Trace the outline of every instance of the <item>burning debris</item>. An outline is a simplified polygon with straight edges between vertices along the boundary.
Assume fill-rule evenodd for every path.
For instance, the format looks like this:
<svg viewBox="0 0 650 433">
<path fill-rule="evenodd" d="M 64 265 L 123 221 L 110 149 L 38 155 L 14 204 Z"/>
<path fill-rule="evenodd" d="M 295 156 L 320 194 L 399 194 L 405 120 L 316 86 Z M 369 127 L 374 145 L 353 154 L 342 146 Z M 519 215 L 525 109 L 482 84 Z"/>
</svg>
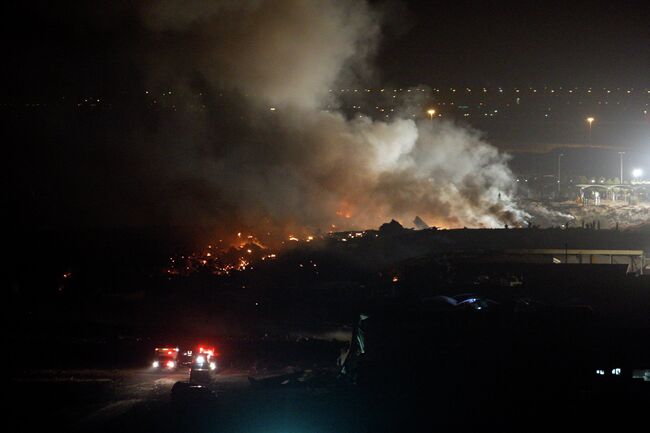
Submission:
<svg viewBox="0 0 650 433">
<path fill-rule="evenodd" d="M 204 251 L 178 255 L 169 258 L 169 264 L 165 271 L 168 276 L 187 276 L 197 272 L 207 272 L 217 276 L 224 275 L 229 275 L 233 272 L 246 270 L 252 268 L 252 263 L 276 259 L 276 253 L 269 251 L 265 245 L 252 235 L 244 236 L 239 231 L 234 242 L 229 246 L 221 246 L 224 240 L 220 240 L 217 246 L 210 244 Z"/>
<path fill-rule="evenodd" d="M 230 246 L 222 246 L 224 240 L 220 240 L 217 246 L 210 244 L 203 251 L 184 253 L 169 257 L 169 262 L 164 272 L 167 276 L 187 276 L 200 272 L 207 272 L 216 276 L 226 276 L 236 272 L 252 270 L 256 264 L 276 260 L 281 252 L 307 245 L 312 245 L 316 247 L 326 242 L 345 242 L 362 239 L 371 233 L 374 238 L 380 235 L 374 231 L 346 231 L 344 232 L 330 232 L 325 235 L 307 235 L 300 238 L 291 234 L 284 241 L 272 240 L 273 244 L 278 244 L 275 248 L 268 247 L 252 235 L 242 236 L 241 232 L 237 233 L 236 239 Z M 309 268 L 316 268 L 317 264 L 309 260 Z M 302 263 L 298 267 L 305 267 Z"/>
</svg>

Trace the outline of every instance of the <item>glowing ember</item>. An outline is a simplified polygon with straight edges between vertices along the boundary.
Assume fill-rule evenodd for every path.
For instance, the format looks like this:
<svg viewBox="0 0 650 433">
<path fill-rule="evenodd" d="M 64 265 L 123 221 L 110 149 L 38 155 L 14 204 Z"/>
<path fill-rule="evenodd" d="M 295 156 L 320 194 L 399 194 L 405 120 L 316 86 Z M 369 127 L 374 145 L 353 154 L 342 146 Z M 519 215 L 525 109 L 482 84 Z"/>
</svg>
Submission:
<svg viewBox="0 0 650 433">
<path fill-rule="evenodd" d="M 187 276 L 197 272 L 208 272 L 215 275 L 228 275 L 236 271 L 244 271 L 252 268 L 252 264 L 257 261 L 276 258 L 276 254 L 268 252 L 266 247 L 257 239 L 252 235 L 244 236 L 241 232 L 237 232 L 235 239 L 245 239 L 245 242 L 239 241 L 233 242 L 230 247 L 215 247 L 212 245 L 207 245 L 211 252 L 203 253 L 192 253 L 169 258 L 169 267 L 164 271 L 167 276 Z"/>
</svg>

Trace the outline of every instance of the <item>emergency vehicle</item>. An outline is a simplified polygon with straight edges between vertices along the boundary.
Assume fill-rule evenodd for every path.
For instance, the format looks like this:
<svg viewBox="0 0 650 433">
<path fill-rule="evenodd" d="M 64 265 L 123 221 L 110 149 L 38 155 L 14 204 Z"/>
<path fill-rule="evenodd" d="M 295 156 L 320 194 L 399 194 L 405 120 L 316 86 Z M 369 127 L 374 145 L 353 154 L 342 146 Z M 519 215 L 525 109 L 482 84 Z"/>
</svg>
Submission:
<svg viewBox="0 0 650 433">
<path fill-rule="evenodd" d="M 200 346 L 194 354 L 190 369 L 190 383 L 210 383 L 211 379 L 211 373 L 216 371 L 218 367 L 217 362 L 217 354 L 214 347 L 208 348 Z"/>
<path fill-rule="evenodd" d="M 152 363 L 152 369 L 163 371 L 162 370 L 174 371 L 179 365 L 179 347 L 162 347 L 160 348 L 155 348 L 155 355 L 154 360 Z"/>
</svg>

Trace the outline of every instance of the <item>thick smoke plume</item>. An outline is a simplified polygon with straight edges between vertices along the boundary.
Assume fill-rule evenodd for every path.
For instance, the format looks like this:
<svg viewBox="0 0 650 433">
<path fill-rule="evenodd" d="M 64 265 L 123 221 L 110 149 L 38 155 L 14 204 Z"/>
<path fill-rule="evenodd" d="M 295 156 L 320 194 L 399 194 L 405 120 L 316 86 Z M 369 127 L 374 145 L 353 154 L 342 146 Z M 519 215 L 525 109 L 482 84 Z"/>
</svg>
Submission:
<svg viewBox="0 0 650 433">
<path fill-rule="evenodd" d="M 149 74 L 153 83 L 175 81 L 176 85 L 200 93 L 207 108 L 205 114 L 194 116 L 183 125 L 169 125 L 158 138 L 168 169 L 166 176 L 184 180 L 203 199 L 198 207 L 203 218 L 250 227 L 260 226 L 305 231 L 375 227 L 392 218 L 408 223 L 417 215 L 429 224 L 444 227 L 517 225 L 527 217 L 513 202 L 514 183 L 505 156 L 481 139 L 480 133 L 448 122 L 398 118 L 387 122 L 360 116 L 351 119 L 330 107 L 337 106 L 330 90 L 343 83 L 372 78 L 371 57 L 380 39 L 380 15 L 363 0 L 265 0 L 201 2 L 197 1 L 161 0 L 142 9 L 143 22 L 162 48 L 149 57 L 150 70 L 163 71 Z"/>
</svg>

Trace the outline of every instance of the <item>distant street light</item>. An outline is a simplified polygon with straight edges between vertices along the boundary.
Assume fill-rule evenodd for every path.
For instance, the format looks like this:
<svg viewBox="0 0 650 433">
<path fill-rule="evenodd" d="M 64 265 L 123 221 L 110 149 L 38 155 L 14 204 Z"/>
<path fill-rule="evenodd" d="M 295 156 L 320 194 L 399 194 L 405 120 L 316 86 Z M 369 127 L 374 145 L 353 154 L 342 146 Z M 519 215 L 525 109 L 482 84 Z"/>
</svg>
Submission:
<svg viewBox="0 0 650 433">
<path fill-rule="evenodd" d="M 427 110 L 427 112 L 430 117 L 431 122 L 433 119 L 434 114 L 435 116 L 436 110 L 434 109 L 431 109 Z"/>
<path fill-rule="evenodd" d="M 640 178 L 643 174 L 643 170 L 639 168 L 637 168 L 632 171 L 632 176 L 636 179 Z"/>
<path fill-rule="evenodd" d="M 589 142 L 591 142 L 591 140 L 592 132 L 591 134 L 592 128 L 592 123 L 594 122 L 595 118 L 593 117 L 588 117 L 586 120 L 589 126 Z"/>
</svg>

